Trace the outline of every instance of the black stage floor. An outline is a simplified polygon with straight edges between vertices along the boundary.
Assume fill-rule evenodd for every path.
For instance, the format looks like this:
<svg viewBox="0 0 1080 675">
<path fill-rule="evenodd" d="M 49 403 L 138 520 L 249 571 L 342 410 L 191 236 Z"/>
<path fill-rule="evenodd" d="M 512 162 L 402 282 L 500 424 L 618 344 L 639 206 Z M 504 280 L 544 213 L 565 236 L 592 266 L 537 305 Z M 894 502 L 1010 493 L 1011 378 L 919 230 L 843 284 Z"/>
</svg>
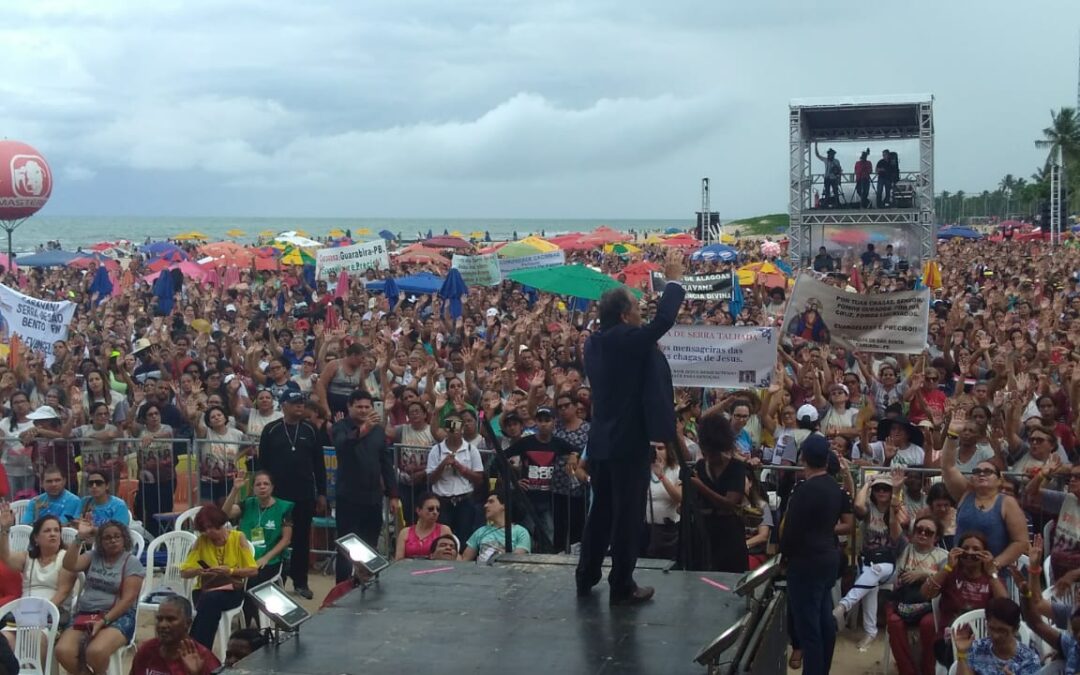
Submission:
<svg viewBox="0 0 1080 675">
<path fill-rule="evenodd" d="M 732 589 L 739 575 L 640 569 L 634 575 L 639 584 L 657 588 L 656 598 L 643 606 L 609 608 L 606 580 L 586 599 L 576 598 L 572 559 L 553 556 L 531 556 L 531 562 L 500 562 L 493 566 L 416 560 L 396 563 L 382 573 L 379 584 L 362 594 L 358 589 L 303 624 L 299 637 L 251 655 L 226 672 L 320 675 L 441 672 L 487 674 L 548 672 L 572 675 L 595 673 L 656 674 L 705 672 L 691 660 L 700 649 L 743 615 L 746 601 L 705 581 L 703 577 Z M 448 567 L 452 570 L 416 574 L 422 571 Z"/>
</svg>

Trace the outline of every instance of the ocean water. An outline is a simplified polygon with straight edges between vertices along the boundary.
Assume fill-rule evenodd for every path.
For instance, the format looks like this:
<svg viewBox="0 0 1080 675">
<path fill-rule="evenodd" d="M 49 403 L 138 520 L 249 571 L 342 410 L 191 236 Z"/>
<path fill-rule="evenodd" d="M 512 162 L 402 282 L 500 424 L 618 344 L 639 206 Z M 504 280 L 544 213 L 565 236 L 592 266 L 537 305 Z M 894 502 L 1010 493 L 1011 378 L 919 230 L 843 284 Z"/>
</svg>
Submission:
<svg viewBox="0 0 1080 675">
<path fill-rule="evenodd" d="M 534 234 L 552 236 L 567 232 L 588 231 L 603 225 L 622 231 L 661 231 L 671 228 L 686 230 L 694 226 L 694 218 L 659 220 L 611 219 L 451 219 L 361 218 L 228 218 L 206 217 L 74 217 L 44 215 L 31 217 L 14 232 L 12 248 L 16 251 L 30 251 L 47 241 L 59 240 L 63 248 L 72 250 L 99 242 L 123 239 L 139 242 L 149 239 L 164 239 L 195 230 L 207 235 L 213 240 L 228 238 L 226 232 L 233 229 L 243 230 L 245 236 L 236 238 L 241 243 L 253 242 L 261 231 L 305 230 L 310 237 L 322 237 L 334 229 L 358 231 L 365 228 L 374 233 L 386 229 L 405 239 L 425 238 L 429 230 L 436 235 L 457 231 L 468 237 L 472 232 L 487 232 L 497 241 Z M 6 249 L 6 242 L 0 232 L 0 249 Z"/>
</svg>

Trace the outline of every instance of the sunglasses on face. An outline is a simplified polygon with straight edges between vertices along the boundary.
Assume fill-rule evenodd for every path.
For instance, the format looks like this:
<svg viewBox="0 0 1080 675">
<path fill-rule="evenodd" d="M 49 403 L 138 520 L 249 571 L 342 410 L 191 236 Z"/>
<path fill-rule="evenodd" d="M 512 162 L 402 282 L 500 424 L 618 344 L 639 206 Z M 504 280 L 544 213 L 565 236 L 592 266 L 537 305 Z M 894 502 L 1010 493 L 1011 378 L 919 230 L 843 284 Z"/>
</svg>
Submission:
<svg viewBox="0 0 1080 675">
<path fill-rule="evenodd" d="M 107 483 L 103 480 L 97 479 L 92 479 L 87 481 L 88 486 L 103 486 Z"/>
<path fill-rule="evenodd" d="M 917 534 L 929 537 L 933 537 L 936 536 L 936 530 L 932 528 L 922 527 L 916 527 L 913 531 Z"/>
<path fill-rule="evenodd" d="M 975 476 L 985 477 L 989 476 L 996 475 L 996 471 L 994 469 L 982 468 L 977 468 L 972 470 L 972 475 Z"/>
</svg>

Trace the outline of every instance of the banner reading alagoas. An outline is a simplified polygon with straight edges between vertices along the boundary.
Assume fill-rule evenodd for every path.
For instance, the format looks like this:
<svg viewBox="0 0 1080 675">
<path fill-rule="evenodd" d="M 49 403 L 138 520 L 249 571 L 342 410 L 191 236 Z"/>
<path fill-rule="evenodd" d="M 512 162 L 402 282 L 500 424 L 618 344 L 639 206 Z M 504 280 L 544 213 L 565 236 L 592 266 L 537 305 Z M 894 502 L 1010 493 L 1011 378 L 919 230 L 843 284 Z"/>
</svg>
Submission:
<svg viewBox="0 0 1080 675">
<path fill-rule="evenodd" d="M 765 388 L 770 386 L 776 359 L 778 331 L 772 327 L 745 327 L 698 325 L 674 325 L 659 341 L 659 345 L 667 360 L 672 373 L 673 386 L 719 388 Z"/>
<path fill-rule="evenodd" d="M 318 279 L 328 279 L 330 272 L 339 272 L 346 270 L 352 275 L 371 269 L 389 269 L 389 256 L 385 241 L 380 239 L 375 241 L 334 248 L 323 248 L 316 251 L 316 275 Z"/>
<path fill-rule="evenodd" d="M 797 280 L 789 299 L 783 325 L 784 332 L 792 336 L 819 343 L 833 343 L 858 351 L 917 354 L 926 349 L 930 295 L 929 289 L 881 294 L 863 294 L 845 291 L 819 281 L 804 273 Z"/>
</svg>

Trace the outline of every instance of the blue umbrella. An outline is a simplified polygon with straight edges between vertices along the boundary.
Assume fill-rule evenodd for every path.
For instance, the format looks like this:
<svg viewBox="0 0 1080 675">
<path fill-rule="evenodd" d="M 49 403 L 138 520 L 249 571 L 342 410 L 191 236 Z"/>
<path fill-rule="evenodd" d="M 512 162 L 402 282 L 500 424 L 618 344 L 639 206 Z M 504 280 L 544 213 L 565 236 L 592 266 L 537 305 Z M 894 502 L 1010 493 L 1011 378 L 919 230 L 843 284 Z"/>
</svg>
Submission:
<svg viewBox="0 0 1080 675">
<path fill-rule="evenodd" d="M 100 304 L 105 299 L 109 297 L 113 291 L 113 285 L 109 277 L 107 269 L 102 265 L 97 268 L 95 275 L 89 287 L 91 295 L 96 294 L 97 296 L 94 305 Z"/>
<path fill-rule="evenodd" d="M 316 287 L 315 265 L 305 264 L 302 268 L 302 274 L 308 286 L 313 289 Z"/>
<path fill-rule="evenodd" d="M 171 314 L 174 304 L 174 288 L 173 277 L 169 270 L 163 270 L 158 276 L 154 283 L 152 288 L 154 296 L 158 299 L 158 307 L 166 316 Z"/>
<path fill-rule="evenodd" d="M 737 250 L 730 246 L 723 244 L 712 244 L 696 251 L 691 255 L 691 259 L 695 261 L 709 261 L 718 260 L 722 262 L 730 262 L 736 260 L 738 256 Z"/>
<path fill-rule="evenodd" d="M 961 238 L 970 239 L 978 239 L 983 238 L 981 234 L 969 228 L 963 227 L 953 227 L 940 229 L 936 238 L 943 239 Z"/>
<path fill-rule="evenodd" d="M 398 288 L 396 281 L 392 278 L 387 278 L 383 286 L 383 290 L 384 294 L 387 298 L 390 310 L 394 310 L 399 301 L 400 290 Z"/>
<path fill-rule="evenodd" d="M 744 305 L 744 298 L 738 278 L 738 274 L 732 274 L 732 297 L 729 306 L 729 310 L 732 317 L 736 320 Z"/>
<path fill-rule="evenodd" d="M 674 227 L 673 227 L 665 229 L 665 234 L 678 234 L 683 232 L 683 230 L 679 230 L 681 229 Z"/>
<path fill-rule="evenodd" d="M 446 278 L 438 292 L 439 297 L 449 301 L 449 307 L 451 318 L 456 321 L 462 314 L 462 305 L 461 296 L 468 294 L 468 288 L 460 274 L 459 270 L 452 268 L 449 272 Z"/>
<path fill-rule="evenodd" d="M 378 233 L 381 238 L 388 241 L 393 241 L 397 239 L 394 234 L 388 230 L 384 229 Z"/>
<path fill-rule="evenodd" d="M 174 244 L 164 241 L 156 241 L 141 247 L 139 251 L 151 257 L 161 257 L 170 256 L 170 260 L 176 261 L 181 260 L 185 260 L 189 257 L 183 250 Z"/>
</svg>

